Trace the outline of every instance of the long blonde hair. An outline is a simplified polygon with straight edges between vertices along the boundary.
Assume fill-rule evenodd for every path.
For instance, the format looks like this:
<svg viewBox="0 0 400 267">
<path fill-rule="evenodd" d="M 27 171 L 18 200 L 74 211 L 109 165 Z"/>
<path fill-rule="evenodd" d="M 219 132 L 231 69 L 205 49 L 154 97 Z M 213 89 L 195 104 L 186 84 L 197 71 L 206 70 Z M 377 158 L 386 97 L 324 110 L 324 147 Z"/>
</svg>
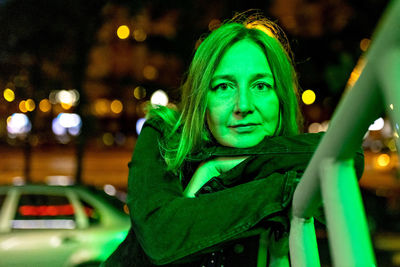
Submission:
<svg viewBox="0 0 400 267">
<path fill-rule="evenodd" d="M 182 97 L 177 111 L 164 107 L 150 109 L 149 117 L 158 117 L 164 121 L 167 129 L 160 146 L 169 170 L 178 173 L 186 157 L 191 153 L 199 149 L 203 145 L 211 140 L 210 132 L 207 128 L 206 121 L 207 95 L 210 88 L 211 79 L 223 55 L 234 44 L 243 39 L 251 40 L 262 48 L 270 64 L 276 85 L 275 89 L 278 97 L 280 106 L 281 126 L 276 135 L 291 135 L 298 134 L 301 130 L 303 120 L 298 103 L 298 86 L 297 77 L 291 59 L 291 51 L 285 37 L 276 25 L 270 21 L 256 17 L 249 17 L 244 20 L 240 17 L 226 23 L 210 33 L 200 44 L 191 63 L 186 79 L 181 87 Z"/>
</svg>

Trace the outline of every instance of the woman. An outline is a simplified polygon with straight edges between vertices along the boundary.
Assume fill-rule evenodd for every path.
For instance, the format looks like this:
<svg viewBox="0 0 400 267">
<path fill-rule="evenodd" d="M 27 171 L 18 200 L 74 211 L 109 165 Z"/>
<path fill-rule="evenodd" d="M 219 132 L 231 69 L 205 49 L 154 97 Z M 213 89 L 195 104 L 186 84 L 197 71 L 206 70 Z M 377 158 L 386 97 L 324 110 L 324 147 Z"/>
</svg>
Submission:
<svg viewBox="0 0 400 267">
<path fill-rule="evenodd" d="M 152 266 L 156 265 L 179 266 L 288 266 L 287 236 L 289 228 L 288 208 L 295 187 L 320 139 L 320 134 L 299 134 L 302 122 L 297 99 L 297 80 L 289 55 L 272 24 L 265 20 L 247 20 L 242 23 L 228 22 L 212 32 L 197 49 L 184 84 L 181 105 L 178 112 L 164 107 L 152 109 L 139 137 L 130 163 L 128 202 L 132 223 L 132 228 L 126 239 L 103 266 Z M 358 163 L 362 165 L 362 154 L 358 154 Z"/>
</svg>

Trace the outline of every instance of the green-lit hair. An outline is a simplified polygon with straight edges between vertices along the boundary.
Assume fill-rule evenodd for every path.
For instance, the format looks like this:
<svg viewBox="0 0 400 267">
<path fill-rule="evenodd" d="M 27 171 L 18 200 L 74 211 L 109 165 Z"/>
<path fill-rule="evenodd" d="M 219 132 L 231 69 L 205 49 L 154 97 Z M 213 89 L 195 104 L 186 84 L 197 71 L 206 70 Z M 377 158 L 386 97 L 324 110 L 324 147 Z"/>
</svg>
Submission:
<svg viewBox="0 0 400 267">
<path fill-rule="evenodd" d="M 150 110 L 149 117 L 160 117 L 167 126 L 168 132 L 162 141 L 161 149 L 169 170 L 180 174 L 180 168 L 188 154 L 195 151 L 212 139 L 206 124 L 206 113 L 207 95 L 211 85 L 211 79 L 223 55 L 232 45 L 241 40 L 252 40 L 261 47 L 267 58 L 274 77 L 276 93 L 278 97 L 280 106 L 280 124 L 276 135 L 293 135 L 301 132 L 303 120 L 298 103 L 298 86 L 297 77 L 291 61 L 291 52 L 285 37 L 273 23 L 265 19 L 257 20 L 247 19 L 243 22 L 227 22 L 209 34 L 198 47 L 190 66 L 186 79 L 181 87 L 182 97 L 178 112 L 165 107 L 161 107 Z"/>
</svg>

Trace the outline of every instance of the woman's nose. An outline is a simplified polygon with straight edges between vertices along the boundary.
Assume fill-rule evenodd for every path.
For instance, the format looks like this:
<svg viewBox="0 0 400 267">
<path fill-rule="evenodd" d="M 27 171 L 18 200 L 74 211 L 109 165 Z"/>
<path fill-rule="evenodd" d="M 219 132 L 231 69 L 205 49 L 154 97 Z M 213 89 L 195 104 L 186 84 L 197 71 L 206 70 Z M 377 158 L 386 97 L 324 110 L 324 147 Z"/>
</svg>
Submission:
<svg viewBox="0 0 400 267">
<path fill-rule="evenodd" d="M 250 91 L 248 88 L 238 89 L 238 93 L 237 97 L 236 102 L 235 114 L 245 114 L 253 112 L 254 105 L 253 104 L 253 100 Z"/>
</svg>

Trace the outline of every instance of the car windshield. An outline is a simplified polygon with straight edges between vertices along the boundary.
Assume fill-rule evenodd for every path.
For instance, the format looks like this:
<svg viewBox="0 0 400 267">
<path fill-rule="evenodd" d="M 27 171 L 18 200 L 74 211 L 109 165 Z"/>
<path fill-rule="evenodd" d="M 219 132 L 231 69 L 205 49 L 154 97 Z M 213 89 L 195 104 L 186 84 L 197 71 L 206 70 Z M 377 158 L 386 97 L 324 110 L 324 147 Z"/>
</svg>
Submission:
<svg viewBox="0 0 400 267">
<path fill-rule="evenodd" d="M 89 191 L 94 194 L 105 200 L 110 204 L 122 212 L 124 211 L 125 199 L 125 193 L 121 192 L 116 192 L 115 196 L 110 195 L 105 192 L 104 190 L 98 189 L 91 187 L 88 188 L 88 192 Z"/>
</svg>

